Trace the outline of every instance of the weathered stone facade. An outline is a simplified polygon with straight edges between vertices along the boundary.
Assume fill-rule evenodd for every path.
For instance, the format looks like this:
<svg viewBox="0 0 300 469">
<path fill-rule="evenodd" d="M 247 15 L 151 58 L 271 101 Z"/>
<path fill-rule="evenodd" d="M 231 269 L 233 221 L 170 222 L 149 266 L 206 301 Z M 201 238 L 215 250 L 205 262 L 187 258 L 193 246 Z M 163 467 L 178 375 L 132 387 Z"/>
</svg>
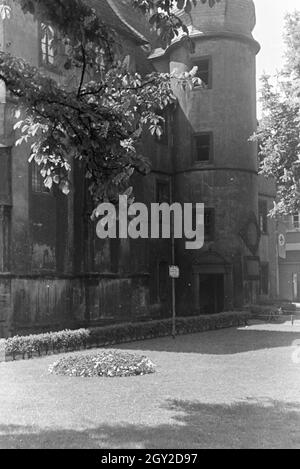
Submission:
<svg viewBox="0 0 300 469">
<path fill-rule="evenodd" d="M 210 83 L 208 87 L 191 90 L 174 89 L 178 97 L 178 106 L 168 115 L 168 138 L 158 141 L 145 136 L 144 153 L 152 162 L 152 173 L 145 178 L 135 177 L 135 198 L 146 203 L 160 202 L 159 190 L 171 191 L 175 202 L 204 202 L 210 211 L 207 222 L 212 232 L 202 251 L 187 251 L 182 240 L 175 240 L 176 263 L 181 267 L 181 278 L 177 282 L 177 303 L 180 314 L 216 312 L 242 306 L 246 302 L 255 302 L 259 295 L 259 256 L 275 257 L 275 249 L 259 245 L 257 151 L 255 144 L 248 142 L 256 127 L 255 56 L 259 49 L 251 34 L 256 20 L 252 0 L 225 0 L 211 9 L 199 2 L 192 15 L 191 33 L 197 46 L 193 55 L 178 42 L 171 45 L 167 51 L 153 50 L 149 58 L 141 47 L 146 40 L 135 24 L 130 30 L 127 23 L 129 15 L 127 10 L 126 26 L 121 22 L 125 0 L 118 2 L 110 0 L 103 3 L 109 22 L 117 21 L 124 38 L 125 50 L 135 58 L 134 62 L 139 70 L 186 71 L 203 58 L 209 62 Z M 38 183 L 34 169 L 27 163 L 28 147 L 14 147 L 16 135 L 11 126 L 14 104 L 2 86 L 0 110 L 1 148 L 0 155 L 0 337 L 20 332 L 114 322 L 169 315 L 171 291 L 168 267 L 172 262 L 170 240 L 98 240 L 95 235 L 95 224 L 88 218 L 89 205 L 80 168 L 74 164 L 74 190 L 68 198 L 56 192 L 47 193 L 32 186 Z M 3 49 L 40 66 L 39 28 L 30 15 L 25 15 L 15 6 L 11 19 L 1 24 L 0 36 Z M 195 161 L 194 136 L 211 135 L 209 161 Z M 271 261 L 271 295 L 275 295 L 276 262 Z M 56 79 L 63 80 L 63 76 L 55 74 Z M 276 242 L 271 237 L 267 243 Z"/>
<path fill-rule="evenodd" d="M 278 223 L 277 232 L 279 244 L 279 292 L 280 298 L 298 303 L 300 302 L 300 213 L 297 212 L 292 215 L 284 218 Z"/>
</svg>

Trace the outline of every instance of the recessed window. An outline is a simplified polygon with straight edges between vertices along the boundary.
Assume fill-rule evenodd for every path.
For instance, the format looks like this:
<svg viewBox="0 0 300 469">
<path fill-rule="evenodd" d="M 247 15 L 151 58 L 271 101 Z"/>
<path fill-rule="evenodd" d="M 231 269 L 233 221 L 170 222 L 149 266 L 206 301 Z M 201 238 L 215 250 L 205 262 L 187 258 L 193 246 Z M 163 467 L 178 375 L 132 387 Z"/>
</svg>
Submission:
<svg viewBox="0 0 300 469">
<path fill-rule="evenodd" d="M 11 150 L 8 148 L 0 148 L 0 200 L 2 205 L 10 204 L 11 200 L 11 175 L 12 171 Z"/>
<path fill-rule="evenodd" d="M 44 180 L 40 172 L 40 168 L 37 164 L 33 163 L 31 166 L 31 186 L 32 192 L 37 193 L 48 193 L 50 192 L 48 188 L 44 186 Z"/>
<path fill-rule="evenodd" d="M 204 88 L 212 88 L 212 77 L 211 66 L 211 62 L 210 58 L 202 58 L 204 59 L 199 59 L 194 61 L 194 66 L 198 66 L 198 70 L 196 76 L 198 78 L 201 80 L 201 84 L 195 86 L 197 89 L 197 87 Z"/>
<path fill-rule="evenodd" d="M 2 219 L 1 240 L 1 248 L 0 255 L 1 253 L 0 264 L 0 270 L 3 272 L 8 272 L 10 269 L 10 259 L 11 237 L 11 207 L 5 205 L 0 208 L 0 215 Z"/>
<path fill-rule="evenodd" d="M 209 162 L 212 158 L 212 134 L 210 133 L 201 133 L 199 134 L 194 136 L 194 160 L 197 162 Z"/>
<path fill-rule="evenodd" d="M 116 227 L 116 238 L 112 238 L 109 240 L 110 244 L 110 263 L 111 271 L 115 273 L 119 272 L 120 264 L 121 245 L 121 241 L 119 229 L 119 225 L 117 222 Z"/>
<path fill-rule="evenodd" d="M 54 46 L 55 32 L 53 27 L 48 24 L 41 23 L 40 28 L 40 37 L 41 57 L 41 61 L 43 65 L 51 66 L 55 65 L 55 50 Z"/>
<path fill-rule="evenodd" d="M 158 110 L 157 115 L 163 118 L 165 120 L 161 120 L 159 124 L 162 130 L 162 134 L 159 136 L 156 135 L 156 138 L 159 143 L 164 145 L 168 145 L 169 141 L 169 116 L 167 111 L 165 110 L 163 111 L 159 111 Z"/>
<path fill-rule="evenodd" d="M 294 230 L 295 229 L 299 229 L 300 227 L 300 216 L 299 212 L 297 212 L 293 214 L 293 219 L 292 221 Z"/>
<path fill-rule="evenodd" d="M 119 233 L 117 233 L 117 237 L 115 238 L 111 238 L 110 241 L 110 257 L 111 271 L 115 273 L 119 272 L 120 253 L 121 245 L 121 241 L 119 237 Z"/>
<path fill-rule="evenodd" d="M 211 208 L 206 208 L 204 214 L 204 223 L 205 241 L 211 241 L 214 239 L 215 233 L 215 210 Z"/>
<path fill-rule="evenodd" d="M 156 183 L 156 203 L 161 204 L 165 203 L 170 204 L 171 195 L 170 190 L 170 183 L 167 181 L 158 180 Z M 161 210 L 159 213 L 159 220 L 160 230 L 161 230 L 163 219 L 163 214 Z"/>
<path fill-rule="evenodd" d="M 260 230 L 262 234 L 268 234 L 268 210 L 267 201 L 265 200 L 260 200 L 259 203 L 259 222 Z"/>
<path fill-rule="evenodd" d="M 102 48 L 101 48 L 98 54 L 98 65 L 100 72 L 101 73 L 105 73 L 107 70 L 107 58 L 105 52 L 106 51 Z"/>
<path fill-rule="evenodd" d="M 161 204 L 162 203 L 170 203 L 170 185 L 168 181 L 157 181 L 156 186 L 156 202 Z"/>
<path fill-rule="evenodd" d="M 260 269 L 260 293 L 263 295 L 268 295 L 269 293 L 269 264 L 267 263 L 263 263 L 265 264 L 261 264 Z"/>
<path fill-rule="evenodd" d="M 136 58 L 132 55 L 127 54 L 124 58 L 123 61 L 124 66 L 127 68 L 130 73 L 136 73 Z"/>
<path fill-rule="evenodd" d="M 204 215 L 204 230 L 205 242 L 210 242 L 214 240 L 215 236 L 215 209 L 213 208 L 205 208 Z M 196 207 L 194 207 L 193 210 L 193 230 L 197 229 L 196 228 Z"/>
</svg>

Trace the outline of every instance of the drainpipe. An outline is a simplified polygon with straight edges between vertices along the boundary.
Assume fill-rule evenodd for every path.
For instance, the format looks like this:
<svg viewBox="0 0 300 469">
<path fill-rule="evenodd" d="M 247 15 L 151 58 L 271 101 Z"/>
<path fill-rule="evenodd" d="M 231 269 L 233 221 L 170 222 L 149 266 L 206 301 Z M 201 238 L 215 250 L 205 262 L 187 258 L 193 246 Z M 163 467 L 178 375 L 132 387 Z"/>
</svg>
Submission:
<svg viewBox="0 0 300 469">
<path fill-rule="evenodd" d="M 280 296 L 280 290 L 279 267 L 279 256 L 278 239 L 279 235 L 278 220 L 276 220 L 276 226 L 275 233 L 276 237 L 275 244 L 276 265 L 276 294 L 278 300 Z"/>
</svg>

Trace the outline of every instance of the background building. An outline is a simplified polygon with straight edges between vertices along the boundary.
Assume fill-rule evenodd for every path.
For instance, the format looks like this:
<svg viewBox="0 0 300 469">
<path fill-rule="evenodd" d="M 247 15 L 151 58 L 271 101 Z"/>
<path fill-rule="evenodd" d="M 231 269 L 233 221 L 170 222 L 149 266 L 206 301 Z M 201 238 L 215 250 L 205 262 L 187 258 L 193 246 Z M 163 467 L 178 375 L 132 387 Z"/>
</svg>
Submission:
<svg viewBox="0 0 300 469">
<path fill-rule="evenodd" d="M 267 180 L 260 175 L 258 181 L 259 190 L 258 213 L 258 220 L 261 236 L 259 249 L 260 265 L 260 278 L 259 301 L 265 301 L 271 299 L 285 298 L 280 296 L 279 289 L 278 242 L 278 225 L 275 219 L 268 216 L 273 207 L 276 196 L 276 186 L 275 181 L 271 179 Z"/>
<path fill-rule="evenodd" d="M 290 301 L 300 303 L 300 213 L 295 213 L 295 214 L 284 218 L 279 224 L 278 232 L 279 240 L 279 281 L 280 297 Z"/>
<path fill-rule="evenodd" d="M 176 240 L 175 260 L 181 269 L 181 278 L 177 282 L 178 313 L 186 315 L 214 313 L 241 307 L 246 303 L 256 302 L 261 294 L 267 297 L 276 296 L 276 254 L 273 224 L 264 232 L 264 222 L 259 216 L 271 202 L 275 192 L 257 179 L 257 146 L 248 140 L 256 129 L 255 59 L 260 47 L 252 36 L 256 18 L 252 0 L 224 0 L 211 9 L 199 2 L 190 17 L 184 17 L 197 47 L 192 55 L 178 39 L 165 51 L 153 48 L 153 37 L 146 24 L 129 5 L 129 0 L 106 0 L 93 3 L 105 20 L 122 34 L 124 50 L 132 69 L 143 73 L 155 69 L 161 71 L 185 71 L 196 65 L 203 84 L 192 90 L 175 88 L 179 105 L 166 113 L 165 134 L 160 140 L 145 136 L 144 153 L 152 162 L 152 173 L 145 178 L 135 177 L 135 198 L 146 203 L 171 201 L 205 203 L 205 247 L 199 252 L 185 250 L 184 241 Z M 2 85 L 0 116 L 0 336 L 27 331 L 140 319 L 170 314 L 170 281 L 167 267 L 172 263 L 170 240 L 98 240 L 95 235 L 95 225 L 89 218 L 91 207 L 79 165 L 74 163 L 74 191 L 67 198 L 55 190 L 50 192 L 45 190 L 37 168 L 27 163 L 29 148 L 14 146 L 16 135 L 12 127 L 14 102 Z M 11 19 L 0 23 L 0 40 L 2 48 L 42 68 L 60 80 L 68 80 L 62 73 L 49 40 L 54 32 L 50 26 L 35 22 L 14 5 Z M 152 51 L 149 57 L 149 44 L 152 44 Z"/>
</svg>

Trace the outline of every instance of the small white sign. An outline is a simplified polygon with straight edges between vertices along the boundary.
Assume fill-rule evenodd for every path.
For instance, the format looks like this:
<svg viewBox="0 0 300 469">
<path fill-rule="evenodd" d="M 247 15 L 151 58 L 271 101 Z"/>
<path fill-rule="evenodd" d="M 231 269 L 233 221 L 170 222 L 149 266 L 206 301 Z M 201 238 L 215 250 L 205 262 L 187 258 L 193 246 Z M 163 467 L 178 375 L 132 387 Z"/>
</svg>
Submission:
<svg viewBox="0 0 300 469">
<path fill-rule="evenodd" d="M 286 239 L 284 234 L 282 233 L 280 233 L 278 237 L 278 254 L 280 258 L 285 259 L 286 259 Z"/>
<path fill-rule="evenodd" d="M 279 234 L 279 239 L 278 237 L 279 241 L 279 246 L 283 247 L 283 245 L 284 247 L 286 243 L 285 239 L 285 236 L 283 234 Z"/>
<path fill-rule="evenodd" d="M 180 276 L 180 270 L 178 266 L 170 266 L 169 269 L 169 276 L 174 279 L 178 279 Z"/>
</svg>

